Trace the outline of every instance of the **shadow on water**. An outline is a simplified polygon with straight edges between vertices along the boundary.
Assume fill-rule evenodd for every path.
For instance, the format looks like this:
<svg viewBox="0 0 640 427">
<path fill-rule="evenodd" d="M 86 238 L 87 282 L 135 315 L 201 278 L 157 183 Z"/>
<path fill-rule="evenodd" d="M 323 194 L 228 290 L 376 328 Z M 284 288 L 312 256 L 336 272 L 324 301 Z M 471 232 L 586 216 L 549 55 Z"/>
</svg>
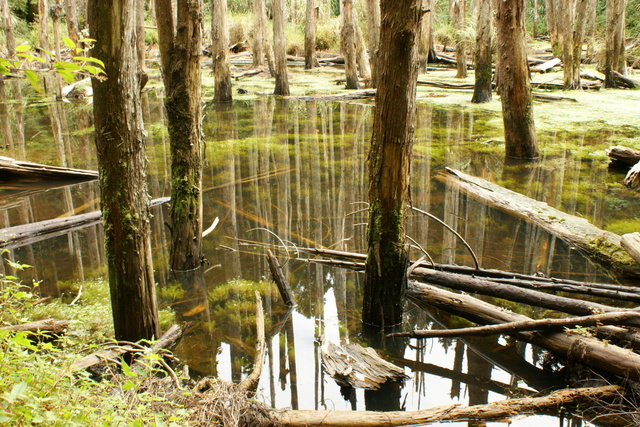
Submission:
<svg viewBox="0 0 640 427">
<path fill-rule="evenodd" d="M 361 274 L 300 260 L 296 247 L 311 246 L 358 252 L 365 252 L 367 178 L 365 161 L 371 129 L 372 103 L 339 103 L 261 98 L 251 102 L 236 102 L 221 108 L 207 107 L 204 124 L 205 148 L 203 183 L 205 228 L 218 217 L 219 225 L 203 242 L 208 264 L 196 272 L 168 272 L 167 206 L 154 210 L 153 224 L 154 264 L 161 305 L 172 307 L 178 321 L 186 323 L 186 335 L 176 351 L 194 375 L 215 375 L 237 382 L 250 373 L 255 354 L 255 289 L 263 295 L 267 330 L 267 353 L 258 393 L 270 406 L 309 409 L 364 409 L 389 410 L 425 408 L 455 402 L 473 404 L 555 388 L 564 382 L 560 374 L 544 368 L 537 348 L 496 337 L 459 340 L 407 340 L 379 343 L 366 339 L 411 376 L 404 384 L 388 384 L 382 390 L 345 392 L 349 400 L 345 401 L 337 384 L 322 371 L 319 340 L 322 336 L 337 343 L 360 339 Z M 607 273 L 561 241 L 538 228 L 483 205 L 436 179 L 445 166 L 461 169 L 590 220 L 594 225 L 620 233 L 630 224 L 638 226 L 638 198 L 620 189 L 620 176 L 611 176 L 601 151 L 609 144 L 606 135 L 590 133 L 541 135 L 543 158 L 532 164 L 505 164 L 496 115 L 451 107 L 444 109 L 420 102 L 417 117 L 411 193 L 412 205 L 435 215 L 457 230 L 471 246 L 483 267 L 549 275 L 588 281 L 611 281 Z M 47 106 L 32 107 L 27 115 L 7 114 L 17 132 L 1 154 L 31 161 L 96 170 L 94 149 L 90 141 L 91 116 L 86 106 L 70 104 L 62 108 Z M 71 282 L 103 276 L 105 262 L 100 225 L 95 225 L 12 249 L 3 256 L 31 265 L 26 278 L 40 280 L 44 295 L 60 295 Z M 23 193 L 0 192 L 0 228 L 98 210 L 97 184 L 93 182 Z M 427 251 L 437 263 L 472 265 L 472 257 L 453 233 L 422 215 L 411 213 L 407 232 L 418 245 L 411 250 L 412 259 Z M 149 165 L 149 190 L 154 198 L 168 195 L 169 175 L 168 140 L 161 106 L 153 92 L 143 98 Z M 275 286 L 266 280 L 265 244 L 274 248 L 298 302 L 291 312 L 281 302 Z M 407 303 L 405 328 L 449 328 L 465 324 L 458 318 L 435 311 L 428 313 Z M 511 304 L 509 308 L 535 318 L 537 309 Z"/>
</svg>

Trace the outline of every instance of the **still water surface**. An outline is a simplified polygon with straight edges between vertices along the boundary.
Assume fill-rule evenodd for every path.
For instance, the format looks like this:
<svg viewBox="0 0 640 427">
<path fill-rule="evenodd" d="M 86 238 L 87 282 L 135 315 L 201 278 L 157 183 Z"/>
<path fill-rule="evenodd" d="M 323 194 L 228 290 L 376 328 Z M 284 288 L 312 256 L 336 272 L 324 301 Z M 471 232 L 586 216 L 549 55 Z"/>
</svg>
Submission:
<svg viewBox="0 0 640 427">
<path fill-rule="evenodd" d="M 254 354 L 254 289 L 262 292 L 266 311 L 268 350 L 259 388 L 261 399 L 277 408 L 324 409 L 420 409 L 456 402 L 467 405 L 497 400 L 519 388 L 521 392 L 549 388 L 559 377 L 541 368 L 539 350 L 500 338 L 406 341 L 386 353 L 411 376 L 402 387 L 391 387 L 379 393 L 358 391 L 344 399 L 334 381 L 322 371 L 318 343 L 321 335 L 335 342 L 359 339 L 361 274 L 299 260 L 296 250 L 284 251 L 281 247 L 320 247 L 364 253 L 367 148 L 371 131 L 373 104 L 264 99 L 205 109 L 204 131 L 206 144 L 203 183 L 205 228 L 219 217 L 219 226 L 203 241 L 206 260 L 204 282 L 184 289 L 167 271 L 168 248 L 167 207 L 155 208 L 152 226 L 155 270 L 162 306 L 172 306 L 179 320 L 192 322 L 177 352 L 195 375 L 216 375 L 237 382 L 251 371 Z M 612 281 L 605 271 L 547 233 L 475 201 L 437 179 L 444 167 L 457 168 L 500 184 L 613 231 L 640 222 L 638 197 L 619 186 L 623 176 L 607 169 L 603 151 L 615 136 L 614 131 L 540 133 L 543 160 L 530 164 L 504 165 L 499 116 L 458 107 L 440 108 L 423 101 L 418 104 L 411 189 L 412 205 L 436 215 L 458 231 L 473 248 L 483 267 L 591 281 Z M 90 106 L 75 104 L 30 106 L 20 118 L 21 105 L 10 105 L 8 119 L 14 127 L 24 129 L 24 135 L 14 132 L 0 155 L 50 164 L 96 170 Z M 70 283 L 103 275 L 105 262 L 100 225 L 95 225 L 10 250 L 9 258 L 34 266 L 24 279 L 37 279 L 44 294 L 59 295 Z M 97 182 L 41 190 L 32 186 L 8 186 L 0 191 L 0 228 L 98 210 Z M 149 191 L 153 198 L 169 195 L 169 154 L 162 110 L 155 94 L 147 93 L 144 106 L 149 162 Z M 471 256 L 451 232 L 420 214 L 409 217 L 408 234 L 438 262 L 473 265 Z M 273 285 L 261 281 L 269 274 L 263 255 L 265 244 L 279 246 L 278 256 L 297 299 L 297 309 L 287 313 Z M 442 327 L 462 324 L 456 318 L 437 312 L 427 313 L 407 304 L 406 328 Z M 557 424 L 546 416 L 513 422 L 514 426 Z M 511 305 L 515 309 L 535 317 L 536 309 Z M 422 255 L 414 248 L 412 258 Z"/>
</svg>

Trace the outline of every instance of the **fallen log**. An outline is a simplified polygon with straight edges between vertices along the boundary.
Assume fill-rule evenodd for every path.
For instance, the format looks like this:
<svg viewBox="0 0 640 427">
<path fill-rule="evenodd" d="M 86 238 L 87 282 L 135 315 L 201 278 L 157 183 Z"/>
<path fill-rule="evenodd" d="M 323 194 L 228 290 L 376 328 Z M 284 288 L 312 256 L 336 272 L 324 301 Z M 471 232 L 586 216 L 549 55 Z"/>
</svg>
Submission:
<svg viewBox="0 0 640 427">
<path fill-rule="evenodd" d="M 621 238 L 621 246 L 636 262 L 640 263 L 640 233 L 635 232 L 633 233 L 624 234 Z"/>
<path fill-rule="evenodd" d="M 549 71 L 555 67 L 561 65 L 562 61 L 558 58 L 554 58 L 550 60 L 534 66 L 529 69 L 533 73 L 545 73 Z"/>
<path fill-rule="evenodd" d="M 247 70 L 237 74 L 233 74 L 231 77 L 236 80 L 236 81 L 241 79 L 243 77 L 247 77 L 259 74 L 264 70 L 260 69 L 250 69 L 252 70 Z"/>
<path fill-rule="evenodd" d="M 611 70 L 612 78 L 613 76 L 613 81 L 616 87 L 621 87 L 625 88 L 634 89 L 640 87 L 640 82 L 639 82 L 628 77 L 623 75 L 615 70 Z"/>
<path fill-rule="evenodd" d="M 276 258 L 271 251 L 267 248 L 267 259 L 270 270 L 273 278 L 277 286 L 284 303 L 287 307 L 291 307 L 295 306 L 295 299 L 290 287 L 286 279 Z"/>
<path fill-rule="evenodd" d="M 640 355 L 612 344 L 607 344 L 592 337 L 556 332 L 519 332 L 513 334 L 520 340 L 534 344 L 571 362 L 580 363 L 593 369 L 605 371 L 623 378 L 640 379 Z M 410 281 L 407 291 L 407 297 L 419 306 L 434 307 L 479 324 L 493 324 L 532 320 L 526 316 L 518 314 L 502 309 L 473 297 L 444 290 L 433 286 Z"/>
<path fill-rule="evenodd" d="M 632 167 L 625 178 L 623 182 L 625 186 L 631 189 L 636 191 L 640 191 L 640 162 Z"/>
<path fill-rule="evenodd" d="M 87 227 L 99 222 L 101 218 L 101 211 L 94 211 L 88 213 L 64 217 L 0 229 L 0 248 L 5 248 L 10 249 L 29 244 L 48 238 L 57 233 L 65 233 L 74 230 Z M 154 207 L 169 202 L 170 198 L 165 197 L 152 200 L 149 206 Z"/>
<path fill-rule="evenodd" d="M 50 333 L 56 335 L 61 335 L 66 333 L 69 325 L 69 321 L 50 318 L 16 325 L 12 325 L 0 327 L 0 330 L 9 330 L 15 332 L 27 332 L 36 334 L 39 333 Z"/>
<path fill-rule="evenodd" d="M 345 100 L 364 99 L 368 99 L 374 97 L 376 93 L 376 89 L 364 89 L 362 90 L 355 90 L 343 93 L 335 94 L 322 94 L 316 95 L 294 96 L 287 97 L 306 101 L 310 101 L 314 100 L 319 101 L 338 101 Z"/>
<path fill-rule="evenodd" d="M 589 327 L 605 325 L 629 325 L 633 323 L 637 324 L 638 319 L 640 319 L 640 313 L 628 311 L 610 313 L 588 316 L 557 319 L 550 319 L 530 320 L 477 327 L 437 330 L 417 330 L 388 334 L 387 337 L 433 338 L 450 337 L 479 336 L 486 336 L 498 334 L 512 334 L 516 332 L 529 331 L 545 331 L 579 327 Z"/>
<path fill-rule="evenodd" d="M 481 201 L 492 207 L 508 213 L 527 222 L 537 225 L 575 247 L 592 258 L 615 269 L 619 274 L 635 277 L 640 276 L 640 265 L 631 258 L 620 246 L 620 235 L 604 231 L 589 223 L 586 219 L 567 214 L 544 203 L 504 188 L 483 179 L 471 176 L 462 172 L 450 168 L 446 168 L 447 173 L 439 175 L 437 179 L 463 191 L 473 198 Z"/>
<path fill-rule="evenodd" d="M 640 150 L 635 149 L 617 145 L 619 146 L 612 146 L 605 150 L 605 152 L 610 159 L 609 167 L 616 168 L 622 168 L 627 169 L 637 164 L 640 160 Z"/>
<path fill-rule="evenodd" d="M 497 401 L 488 404 L 465 407 L 450 405 L 416 411 L 375 412 L 371 411 L 330 411 L 292 410 L 276 411 L 271 414 L 284 426 L 296 427 L 319 426 L 350 427 L 356 425 L 363 427 L 418 425 L 425 425 L 433 423 L 473 421 L 504 421 L 512 418 L 537 414 L 562 415 L 568 412 L 590 420 L 596 415 L 583 413 L 584 408 L 591 408 L 595 406 L 601 409 L 600 413 L 605 412 L 607 403 L 618 401 L 624 396 L 624 389 L 618 386 L 610 386 L 569 389 L 557 391 L 543 397 L 529 397 Z M 632 426 L 633 420 L 631 415 L 620 421 Z"/>
<path fill-rule="evenodd" d="M 52 181 L 59 180 L 80 181 L 93 180 L 98 178 L 98 172 L 89 170 L 52 166 L 29 162 L 16 160 L 8 157 L 0 157 L 0 181 L 11 181 L 15 180 L 30 181 Z"/>
</svg>

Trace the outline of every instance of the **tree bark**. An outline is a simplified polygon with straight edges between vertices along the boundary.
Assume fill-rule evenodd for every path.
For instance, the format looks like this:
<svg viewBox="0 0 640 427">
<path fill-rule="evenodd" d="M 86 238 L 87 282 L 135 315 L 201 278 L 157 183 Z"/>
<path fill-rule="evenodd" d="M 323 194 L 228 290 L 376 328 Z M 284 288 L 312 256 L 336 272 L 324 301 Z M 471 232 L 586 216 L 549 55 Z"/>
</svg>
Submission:
<svg viewBox="0 0 640 427">
<path fill-rule="evenodd" d="M 319 66 L 319 65 L 316 53 L 316 33 L 318 9 L 316 5 L 316 0 L 307 0 L 306 7 L 305 32 L 305 69 L 312 69 Z"/>
<path fill-rule="evenodd" d="M 566 32 L 564 37 L 563 58 L 564 82 L 564 90 L 580 89 L 580 68 L 582 51 L 589 0 L 566 0 L 565 8 L 562 12 L 564 16 L 563 26 Z"/>
<path fill-rule="evenodd" d="M 422 15 L 421 0 L 382 0 L 381 5 L 381 33 L 379 59 L 377 63 L 379 72 L 371 148 L 368 158 L 369 166 L 369 209 L 368 250 L 365 273 L 363 312 L 363 324 L 378 328 L 392 327 L 402 321 L 402 302 L 406 280 L 407 251 L 405 247 L 405 208 L 408 198 L 408 188 L 414 128 L 417 69 L 417 43 Z"/>
<path fill-rule="evenodd" d="M 171 154 L 171 240 L 170 268 L 174 270 L 193 270 L 202 264 L 202 206 L 201 187 L 202 183 L 201 114 L 201 77 L 200 64 L 201 52 L 202 4 L 201 0 L 178 2 L 177 19 L 175 23 L 170 1 L 158 2 L 156 8 L 160 49 L 162 61 L 162 72 L 166 94 L 165 98 Z"/>
<path fill-rule="evenodd" d="M 450 15 L 456 34 L 455 38 L 456 50 L 456 67 L 457 71 L 456 78 L 467 78 L 467 67 L 466 42 L 463 35 L 466 25 L 466 0 L 450 0 Z"/>
<path fill-rule="evenodd" d="M 15 40 L 13 26 L 12 17 L 8 2 L 8 0 L 1 0 L 3 27 L 7 49 L 9 59 L 14 57 L 15 51 Z"/>
<path fill-rule="evenodd" d="M 497 26 L 498 84 L 502 105 L 506 157 L 522 159 L 534 159 L 539 157 L 533 113 L 533 96 L 531 92 L 530 76 L 526 52 L 525 33 L 525 19 L 524 0 L 505 0 L 497 2 L 496 19 Z"/>
<path fill-rule="evenodd" d="M 211 1 L 212 24 L 211 25 L 212 51 L 212 64 L 215 83 L 214 102 L 228 102 L 232 101 L 232 90 L 230 66 L 229 41 L 229 35 L 227 23 L 227 0 Z"/>
<path fill-rule="evenodd" d="M 135 0 L 136 12 L 136 17 L 135 15 L 136 23 L 136 35 L 137 57 L 139 65 L 139 72 L 144 74 L 146 67 L 146 48 L 145 39 L 144 0 Z M 66 0 L 66 4 L 73 3 L 73 0 Z"/>
<path fill-rule="evenodd" d="M 135 43 L 135 0 L 88 0 L 88 21 L 92 37 L 97 41 L 91 54 L 104 62 L 107 79 L 103 81 L 93 78 L 95 139 L 97 148 L 100 181 L 101 201 L 110 292 L 116 339 L 130 341 L 159 337 L 159 326 L 151 251 L 149 201 L 146 182 L 146 163 L 144 133 L 140 103 L 140 88 L 137 66 Z"/>
<path fill-rule="evenodd" d="M 79 27 L 77 17 L 76 2 L 73 0 L 65 0 L 65 17 L 69 38 L 77 45 L 79 38 Z"/>
<path fill-rule="evenodd" d="M 253 67 L 256 68 L 264 66 L 265 52 L 266 13 L 265 2 L 264 0 L 253 0 L 253 41 L 252 45 Z"/>
<path fill-rule="evenodd" d="M 285 0 L 274 0 L 272 8 L 273 10 L 274 56 L 275 60 L 275 82 L 274 95 L 288 96 L 290 93 L 286 63 L 286 43 L 284 27 L 285 27 Z"/>
<path fill-rule="evenodd" d="M 640 161 L 640 150 L 638 150 L 622 146 L 612 146 L 604 151 L 611 160 L 609 166 L 610 167 L 617 167 L 627 169 L 633 166 Z"/>
<path fill-rule="evenodd" d="M 365 83 L 365 85 L 370 85 L 371 79 L 370 59 L 368 54 L 366 45 L 359 22 L 357 15 L 354 10 L 354 24 L 356 39 L 355 37 L 356 45 L 356 61 L 360 77 Z"/>
<path fill-rule="evenodd" d="M 354 21 L 353 0 L 343 0 L 342 14 L 341 45 L 342 45 L 341 49 L 345 59 L 346 85 L 346 89 L 359 89 L 357 70 L 356 45 L 356 34 Z"/>
<path fill-rule="evenodd" d="M 631 189 L 636 191 L 640 191 L 640 162 L 639 162 L 631 168 L 628 173 L 623 182 L 624 182 L 625 186 Z"/>
<path fill-rule="evenodd" d="M 616 71 L 624 76 L 627 74 L 626 70 L 625 47 L 625 32 L 626 10 L 627 0 L 607 0 L 606 15 L 605 67 L 605 88 L 616 88 L 615 78 L 612 71 Z"/>
<path fill-rule="evenodd" d="M 640 233 L 635 232 L 633 233 L 624 234 L 621 238 L 621 246 L 636 262 L 640 264 Z"/>
<path fill-rule="evenodd" d="M 492 97 L 492 32 L 491 23 L 492 15 L 491 0 L 479 0 L 476 27 L 475 71 L 475 79 L 474 92 L 471 103 L 483 103 L 491 101 Z"/>
<path fill-rule="evenodd" d="M 371 73 L 371 88 L 377 88 L 377 64 L 376 64 L 379 52 L 380 32 L 380 0 L 366 0 L 367 22 L 367 43 L 369 54 Z"/>
<path fill-rule="evenodd" d="M 558 18 L 559 20 L 559 14 L 562 9 L 558 2 L 562 0 L 545 0 L 546 17 L 548 32 L 551 41 L 552 53 L 554 57 L 562 57 L 562 48 L 563 44 L 561 38 L 561 33 Z"/>
</svg>

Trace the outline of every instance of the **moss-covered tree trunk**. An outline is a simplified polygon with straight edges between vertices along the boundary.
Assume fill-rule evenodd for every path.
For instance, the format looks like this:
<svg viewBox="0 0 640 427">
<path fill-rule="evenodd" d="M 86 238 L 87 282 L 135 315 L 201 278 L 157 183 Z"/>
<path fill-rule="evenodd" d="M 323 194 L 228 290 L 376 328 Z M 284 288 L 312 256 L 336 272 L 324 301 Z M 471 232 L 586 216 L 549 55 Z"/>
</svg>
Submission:
<svg viewBox="0 0 640 427">
<path fill-rule="evenodd" d="M 378 328 L 387 328 L 399 324 L 402 319 L 402 303 L 406 282 L 407 251 L 405 244 L 405 211 L 408 200 L 408 190 L 414 130 L 416 85 L 418 68 L 417 59 L 417 45 L 422 14 L 421 0 L 381 0 L 381 34 L 378 67 L 378 82 L 371 147 L 369 155 L 369 204 L 368 252 L 365 270 L 363 313 L 363 324 Z"/>
<path fill-rule="evenodd" d="M 568 28 L 569 32 L 564 37 L 563 57 L 564 79 L 564 90 L 581 89 L 580 76 L 580 70 L 582 50 L 589 0 L 566 0 L 563 21 L 563 27 Z"/>
<path fill-rule="evenodd" d="M 467 78 L 467 67 L 466 42 L 463 34 L 466 26 L 466 0 L 450 0 L 450 15 L 456 34 L 455 38 L 456 42 L 456 78 Z"/>
<path fill-rule="evenodd" d="M 212 64 L 215 83 L 214 102 L 228 102 L 232 101 L 232 90 L 230 66 L 229 41 L 229 35 L 227 23 L 227 1 L 211 1 L 212 22 L 211 27 L 212 51 Z"/>
<path fill-rule="evenodd" d="M 316 33 L 318 9 L 315 0 L 307 0 L 306 6 L 305 27 L 305 41 L 304 45 L 305 55 L 305 69 L 311 69 L 316 67 L 319 65 L 316 53 Z"/>
<path fill-rule="evenodd" d="M 353 0 L 344 0 L 342 6 L 342 17 L 343 19 L 341 33 L 341 49 L 345 58 L 346 86 L 347 89 L 359 89 L 357 70 L 356 43 L 356 34 L 354 21 Z"/>
<path fill-rule="evenodd" d="M 146 163 L 140 92 L 135 45 L 135 11 L 134 0 L 88 0 L 88 22 L 91 29 L 91 37 L 97 40 L 91 55 L 103 61 L 108 78 L 103 81 L 93 79 L 95 136 L 100 177 L 101 205 L 104 230 L 110 292 L 116 339 L 131 341 L 159 337 L 159 328 L 151 252 L 149 224 L 149 197 L 146 184 Z"/>
<path fill-rule="evenodd" d="M 605 57 L 605 87 L 610 88 L 616 87 L 613 72 L 614 71 L 626 76 L 625 42 L 625 32 L 626 10 L 627 0 L 607 0 L 606 19 L 606 34 Z"/>
<path fill-rule="evenodd" d="M 366 0 L 367 41 L 367 45 L 369 52 L 371 75 L 371 86 L 375 89 L 377 86 L 377 78 L 376 63 L 379 51 L 380 31 L 380 0 Z"/>
<path fill-rule="evenodd" d="M 273 12 L 274 53 L 275 71 L 275 82 L 274 95 L 288 96 L 290 94 L 287 70 L 285 27 L 285 4 L 284 0 L 274 0 L 272 8 Z"/>
<path fill-rule="evenodd" d="M 202 0 L 178 1 L 177 6 L 177 16 L 175 24 L 170 1 L 156 3 L 156 12 L 162 67 L 162 72 L 165 88 L 165 106 L 167 114 L 171 156 L 171 234 L 170 267 L 174 270 L 189 270 L 199 267 L 202 262 L 202 210 L 201 187 L 202 162 L 201 141 L 201 73 L 200 69 L 202 29 Z"/>
<path fill-rule="evenodd" d="M 496 3 L 497 48 L 498 60 L 497 68 L 499 91 L 501 97 L 503 118 L 506 156 L 511 158 L 530 159 L 539 157 L 533 113 L 533 96 L 531 90 L 530 76 L 526 52 L 525 27 L 525 5 L 524 0 L 501 0 Z"/>
<path fill-rule="evenodd" d="M 479 0 L 477 4 L 476 38 L 475 57 L 475 83 L 473 96 L 471 102 L 476 103 L 482 103 L 491 101 L 492 97 L 492 33 L 491 22 L 492 16 L 491 9 L 491 0 Z"/>
</svg>

